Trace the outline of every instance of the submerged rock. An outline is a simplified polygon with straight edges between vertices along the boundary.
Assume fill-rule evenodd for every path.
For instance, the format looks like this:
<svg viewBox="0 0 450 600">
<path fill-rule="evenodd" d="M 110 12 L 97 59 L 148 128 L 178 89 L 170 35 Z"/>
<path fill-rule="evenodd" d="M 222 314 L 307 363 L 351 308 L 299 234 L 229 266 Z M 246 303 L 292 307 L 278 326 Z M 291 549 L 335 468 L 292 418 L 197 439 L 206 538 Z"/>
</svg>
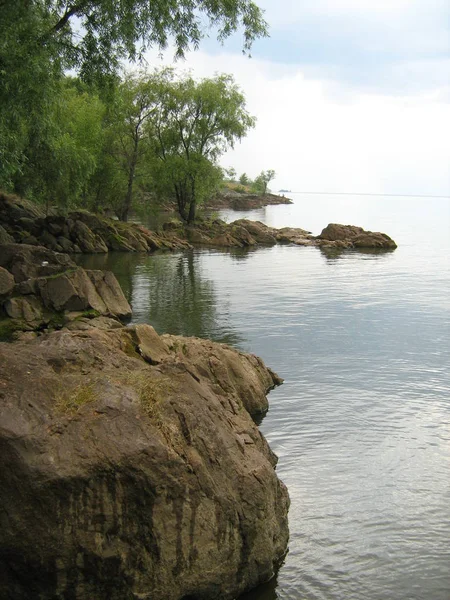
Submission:
<svg viewBox="0 0 450 600">
<path fill-rule="evenodd" d="M 276 459 L 249 414 L 266 408 L 265 393 L 280 381 L 260 360 L 221 344 L 189 338 L 157 335 L 150 326 L 141 326 L 105 331 L 95 327 L 74 333 L 65 329 L 40 338 L 0 346 L 0 397 L 1 401 L 0 454 L 0 597 L 20 600 L 71 598 L 79 600 L 112 600 L 137 599 L 179 600 L 188 598 L 231 600 L 246 590 L 272 577 L 286 550 L 288 538 L 287 514 L 289 502 L 287 491 L 274 472 Z"/>
</svg>

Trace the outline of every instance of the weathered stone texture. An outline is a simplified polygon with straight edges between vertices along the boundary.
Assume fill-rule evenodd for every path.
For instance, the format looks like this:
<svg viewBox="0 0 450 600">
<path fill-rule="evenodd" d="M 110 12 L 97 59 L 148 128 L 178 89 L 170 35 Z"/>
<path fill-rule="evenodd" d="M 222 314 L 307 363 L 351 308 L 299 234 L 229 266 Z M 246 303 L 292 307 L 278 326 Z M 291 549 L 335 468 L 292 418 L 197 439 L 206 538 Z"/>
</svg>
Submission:
<svg viewBox="0 0 450 600">
<path fill-rule="evenodd" d="M 179 600 L 186 598 L 231 600 L 242 592 L 271 577 L 286 550 L 288 537 L 287 512 L 289 503 L 287 491 L 274 472 L 276 459 L 245 408 L 248 397 L 266 407 L 262 395 L 279 380 L 258 359 L 227 347 L 195 339 L 166 336 L 158 340 L 154 331 L 143 326 L 106 331 L 95 328 L 78 332 L 60 331 L 38 339 L 0 345 L 0 397 L 2 414 L 0 432 L 0 597 L 9 600 L 111 600 L 138 599 Z M 152 363 L 158 354 L 159 365 L 150 365 L 142 356 L 144 345 Z"/>
</svg>

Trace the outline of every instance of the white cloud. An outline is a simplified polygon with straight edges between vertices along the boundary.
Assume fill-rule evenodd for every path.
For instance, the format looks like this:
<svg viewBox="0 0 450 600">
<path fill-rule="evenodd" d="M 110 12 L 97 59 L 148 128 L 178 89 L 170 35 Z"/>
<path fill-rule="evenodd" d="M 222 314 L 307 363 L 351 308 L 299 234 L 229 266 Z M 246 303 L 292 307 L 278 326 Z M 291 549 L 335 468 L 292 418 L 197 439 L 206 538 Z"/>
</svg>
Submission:
<svg viewBox="0 0 450 600">
<path fill-rule="evenodd" d="M 224 156 L 221 162 L 253 177 L 263 169 L 273 168 L 278 173 L 272 189 L 287 188 L 297 191 L 351 192 L 450 195 L 450 104 L 445 101 L 447 91 L 437 89 L 426 94 L 402 97 L 363 93 L 339 83 L 310 79 L 298 67 L 273 63 L 226 53 L 213 56 L 198 52 L 190 54 L 185 63 L 178 63 L 179 68 L 192 68 L 196 77 L 210 76 L 216 72 L 233 73 L 237 82 L 246 95 L 248 111 L 257 117 L 257 125 L 242 142 Z"/>
</svg>

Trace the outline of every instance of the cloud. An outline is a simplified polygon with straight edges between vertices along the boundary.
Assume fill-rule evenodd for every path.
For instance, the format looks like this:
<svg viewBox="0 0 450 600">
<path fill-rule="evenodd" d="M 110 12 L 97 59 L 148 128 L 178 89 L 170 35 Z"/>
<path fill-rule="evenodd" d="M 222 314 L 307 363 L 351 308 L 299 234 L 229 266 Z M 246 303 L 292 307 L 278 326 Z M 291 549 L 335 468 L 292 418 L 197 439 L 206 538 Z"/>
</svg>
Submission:
<svg viewBox="0 0 450 600">
<path fill-rule="evenodd" d="M 177 64 L 182 68 L 192 68 L 195 76 L 204 77 L 219 72 L 232 73 L 246 95 L 249 112 L 258 118 L 257 125 L 241 143 L 223 157 L 222 163 L 254 177 L 263 169 L 275 168 L 278 177 L 271 187 L 306 191 L 389 193 L 450 195 L 450 6 L 447 0 L 318 0 L 309 3 L 295 0 L 257 0 L 270 24 L 272 38 L 256 41 L 251 61 L 240 54 L 242 41 L 237 34 L 221 48 L 212 36 L 202 44 L 202 50 L 188 55 L 186 62 Z M 171 62 L 169 51 L 163 61 Z"/>
<path fill-rule="evenodd" d="M 240 175 L 243 171 L 253 178 L 263 169 L 275 169 L 278 178 L 271 184 L 273 189 L 287 188 L 298 191 L 450 195 L 450 105 L 445 90 L 438 88 L 425 93 L 397 96 L 367 92 L 332 79 L 315 79 L 300 67 L 226 53 L 213 56 L 201 51 L 189 55 L 186 61 L 177 65 L 182 69 L 192 68 L 195 77 L 206 77 L 218 72 L 232 73 L 245 94 L 249 112 L 257 117 L 257 125 L 244 140 L 221 158 L 222 166 L 234 166 Z M 161 63 L 170 62 L 167 56 Z"/>
<path fill-rule="evenodd" d="M 259 40 L 254 43 L 253 56 L 283 64 L 294 64 L 307 70 L 315 78 L 331 78 L 371 90 L 384 90 L 389 93 L 417 93 L 420 89 L 431 88 L 437 81 L 441 87 L 449 83 L 448 63 L 450 56 L 450 5 L 448 0 L 317 0 L 311 2 L 301 2 L 297 0 L 258 0 L 258 4 L 266 11 L 265 15 L 270 25 L 270 39 Z M 425 64 L 419 82 L 413 77 L 407 78 L 408 66 L 412 62 Z M 203 47 L 208 53 L 219 55 L 222 51 L 212 36 Z M 242 41 L 238 35 L 225 43 L 229 51 L 240 51 Z M 403 71 L 402 76 L 399 80 L 395 75 Z"/>
</svg>

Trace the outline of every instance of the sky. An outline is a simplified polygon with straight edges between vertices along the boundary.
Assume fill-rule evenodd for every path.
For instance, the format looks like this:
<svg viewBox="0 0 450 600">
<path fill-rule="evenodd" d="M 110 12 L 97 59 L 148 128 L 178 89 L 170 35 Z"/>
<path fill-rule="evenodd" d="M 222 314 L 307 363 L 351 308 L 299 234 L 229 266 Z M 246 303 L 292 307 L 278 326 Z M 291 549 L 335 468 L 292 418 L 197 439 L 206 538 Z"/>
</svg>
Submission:
<svg viewBox="0 0 450 600">
<path fill-rule="evenodd" d="M 220 45 L 212 32 L 202 41 L 199 51 L 187 53 L 186 60 L 175 63 L 180 70 L 191 69 L 195 78 L 207 77 L 219 73 L 231 73 L 246 97 L 248 111 L 257 118 L 256 127 L 220 160 L 222 166 L 235 168 L 238 174 L 247 173 L 252 179 L 263 170 L 274 169 L 277 177 L 270 185 L 272 190 L 288 189 L 293 191 L 430 195 L 450 196 L 450 2 L 446 0 L 257 0 L 269 25 L 270 38 L 254 42 L 251 59 L 242 54 L 242 34 L 237 34 Z M 147 60 L 151 66 L 171 64 L 173 53 L 169 48 L 160 59 L 156 51 L 148 53 Z"/>
</svg>

